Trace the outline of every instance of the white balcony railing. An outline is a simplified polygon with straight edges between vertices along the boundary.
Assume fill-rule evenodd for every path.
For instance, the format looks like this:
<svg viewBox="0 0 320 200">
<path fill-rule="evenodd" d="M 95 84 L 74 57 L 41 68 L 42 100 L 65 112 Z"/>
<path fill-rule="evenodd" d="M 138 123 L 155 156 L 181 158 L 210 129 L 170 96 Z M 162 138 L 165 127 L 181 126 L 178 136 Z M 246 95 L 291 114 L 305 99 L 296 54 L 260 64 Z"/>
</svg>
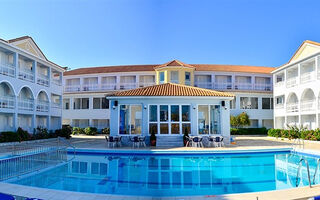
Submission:
<svg viewBox="0 0 320 200">
<path fill-rule="evenodd" d="M 297 85 L 298 83 L 298 77 L 294 77 L 287 79 L 286 84 L 287 88 L 293 87 Z"/>
<path fill-rule="evenodd" d="M 101 86 L 101 90 L 115 90 L 118 88 L 116 86 L 118 85 L 115 83 L 103 83 Z"/>
<path fill-rule="evenodd" d="M 255 91 L 256 90 L 263 91 L 272 91 L 272 84 L 265 84 L 255 83 L 254 86 Z"/>
<path fill-rule="evenodd" d="M 56 85 L 61 86 L 62 84 L 60 80 L 61 79 L 56 79 L 52 78 L 51 81 L 52 83 Z"/>
<path fill-rule="evenodd" d="M 253 87 L 252 83 L 235 83 L 234 85 L 234 89 L 237 90 L 252 90 L 253 89 L 252 85 Z"/>
<path fill-rule="evenodd" d="M 34 100 L 30 99 L 21 99 L 19 100 L 18 101 L 18 109 L 23 110 L 25 110 L 32 111 L 34 106 Z"/>
<path fill-rule="evenodd" d="M 64 91 L 67 92 L 76 92 L 80 91 L 81 87 L 80 85 L 67 85 L 64 87 Z"/>
<path fill-rule="evenodd" d="M 223 82 L 218 82 L 214 83 L 214 89 L 221 90 L 231 90 L 233 89 L 232 85 L 234 85 L 230 82 L 225 82 L 227 83 Z"/>
<path fill-rule="evenodd" d="M 285 82 L 284 81 L 280 81 L 275 83 L 275 87 L 279 87 L 283 86 Z"/>
<path fill-rule="evenodd" d="M 299 108 L 298 103 L 288 103 L 286 106 L 286 111 L 289 112 L 298 112 L 299 110 Z"/>
<path fill-rule="evenodd" d="M 49 86 L 49 77 L 42 74 L 38 74 L 37 77 L 37 84 L 45 86 Z"/>
<path fill-rule="evenodd" d="M 20 70 L 19 69 L 18 77 L 19 79 L 28 81 L 33 82 L 34 78 L 33 72 L 32 71 Z"/>
<path fill-rule="evenodd" d="M 60 102 L 51 102 L 51 106 L 52 108 L 56 108 L 61 109 L 62 107 L 62 106 Z"/>
<path fill-rule="evenodd" d="M 135 83 L 120 83 L 120 90 L 127 90 L 136 88 L 137 84 Z"/>
<path fill-rule="evenodd" d="M 208 89 L 213 89 L 213 84 L 210 82 L 195 82 L 195 87 L 198 87 Z"/>
<path fill-rule="evenodd" d="M 0 108 L 2 108 L 13 109 L 15 106 L 15 99 L 14 97 L 6 96 L 0 96 Z"/>
<path fill-rule="evenodd" d="M 275 104 L 275 108 L 279 109 L 283 109 L 284 108 L 284 104 Z"/>
<path fill-rule="evenodd" d="M 313 111 L 311 110 L 315 111 L 316 109 L 316 101 L 314 100 L 309 100 L 307 101 L 301 101 L 301 111 Z"/>
<path fill-rule="evenodd" d="M 99 85 L 97 84 L 84 84 L 82 87 L 82 91 L 98 91 L 99 89 Z"/>
<path fill-rule="evenodd" d="M 36 111 L 43 112 L 48 112 L 49 110 L 49 102 L 43 101 L 37 101 Z"/>
<path fill-rule="evenodd" d="M 314 72 L 309 72 L 301 74 L 300 78 L 300 82 L 303 83 L 305 83 L 310 82 L 315 80 L 316 76 L 315 72 L 313 71 Z"/>
<path fill-rule="evenodd" d="M 0 63 L 0 74 L 2 74 L 8 76 L 14 77 L 15 75 L 15 66 L 11 64 L 4 63 Z"/>
<path fill-rule="evenodd" d="M 140 82 L 139 85 L 139 87 L 146 87 L 155 85 L 155 82 Z"/>
</svg>

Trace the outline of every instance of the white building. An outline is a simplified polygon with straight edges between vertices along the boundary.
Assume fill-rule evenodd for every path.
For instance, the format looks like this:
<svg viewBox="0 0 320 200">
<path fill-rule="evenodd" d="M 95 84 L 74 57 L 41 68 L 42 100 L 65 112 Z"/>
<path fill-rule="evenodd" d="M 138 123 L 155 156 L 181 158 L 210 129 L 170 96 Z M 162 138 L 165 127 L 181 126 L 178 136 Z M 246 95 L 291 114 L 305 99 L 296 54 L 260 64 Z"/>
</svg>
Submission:
<svg viewBox="0 0 320 200">
<path fill-rule="evenodd" d="M 275 105 L 274 116 L 275 128 L 287 128 L 287 126 L 302 126 L 311 129 L 319 128 L 320 126 L 319 118 L 320 104 L 319 100 L 320 96 L 320 43 L 309 41 L 305 41 L 298 49 L 289 62 L 273 71 L 274 83 L 274 93 Z"/>
<path fill-rule="evenodd" d="M 63 89 L 62 84 L 63 68 L 49 61 L 42 52 L 30 36 L 25 36 L 16 39 L 8 40 L 0 39 L 0 132 L 5 131 L 15 131 L 19 126 L 31 133 L 38 127 L 43 127 L 52 130 L 61 128 L 61 117 L 62 113 L 61 109 L 62 95 Z"/>
<path fill-rule="evenodd" d="M 63 106 L 63 124 L 68 124 L 81 127 L 93 126 L 101 129 L 109 126 L 110 115 L 109 104 L 105 98 L 106 95 L 116 91 L 131 89 L 170 82 L 194 86 L 209 89 L 231 92 L 236 95 L 235 99 L 230 103 L 230 111 L 231 115 L 236 115 L 242 112 L 248 113 L 252 123 L 251 127 L 265 127 L 269 128 L 273 127 L 273 101 L 272 97 L 273 83 L 271 72 L 276 68 L 266 67 L 262 67 L 231 65 L 193 64 L 186 64 L 176 60 L 160 65 L 138 65 L 116 66 L 99 67 L 81 68 L 65 72 L 63 80 L 64 89 Z"/>
</svg>

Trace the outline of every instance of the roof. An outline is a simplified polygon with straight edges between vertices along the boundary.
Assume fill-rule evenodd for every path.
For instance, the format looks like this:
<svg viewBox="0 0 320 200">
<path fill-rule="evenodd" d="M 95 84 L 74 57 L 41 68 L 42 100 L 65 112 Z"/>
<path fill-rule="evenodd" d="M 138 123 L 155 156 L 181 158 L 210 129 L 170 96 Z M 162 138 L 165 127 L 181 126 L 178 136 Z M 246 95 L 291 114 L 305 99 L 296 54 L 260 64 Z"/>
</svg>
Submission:
<svg viewBox="0 0 320 200">
<path fill-rule="evenodd" d="M 320 46 L 320 43 L 314 41 L 306 40 L 299 46 L 299 47 L 295 52 L 294 54 L 286 64 L 291 62 L 292 60 L 297 54 L 304 44 L 310 44 L 318 46 Z"/>
<path fill-rule="evenodd" d="M 164 84 L 156 85 L 140 88 L 129 90 L 116 92 L 106 96 L 124 97 L 141 96 L 197 96 L 216 97 L 234 97 L 234 95 L 230 93 L 217 91 L 213 90 L 200 88 L 196 87 L 182 85 L 180 84 L 166 83 Z"/>
<path fill-rule="evenodd" d="M 27 39 L 31 39 L 34 44 L 38 49 L 45 59 L 47 61 L 50 63 L 51 63 L 63 69 L 65 69 L 65 68 L 47 59 L 47 57 L 45 55 L 34 40 L 33 39 L 32 37 L 28 36 L 21 36 L 23 37 L 13 38 L 15 39 L 5 40 L 0 38 L 1 41 L 5 42 L 10 44 L 15 42 Z"/>
<path fill-rule="evenodd" d="M 80 68 L 64 72 L 64 76 L 78 75 L 89 74 L 105 73 L 124 72 L 135 72 L 150 71 L 154 71 L 154 69 L 160 66 L 162 66 L 158 64 L 149 65 L 130 65 L 110 66 L 94 67 Z M 276 68 L 272 67 L 267 67 L 240 65 L 233 65 L 213 64 L 191 64 L 189 65 L 195 67 L 195 70 L 200 71 L 212 71 L 235 72 L 252 73 L 269 74 Z"/>
<path fill-rule="evenodd" d="M 155 69 L 165 67 L 176 66 L 187 67 L 194 68 L 194 66 L 187 64 L 184 63 L 178 60 L 173 60 L 171 61 L 170 61 L 166 63 L 155 67 Z"/>
</svg>

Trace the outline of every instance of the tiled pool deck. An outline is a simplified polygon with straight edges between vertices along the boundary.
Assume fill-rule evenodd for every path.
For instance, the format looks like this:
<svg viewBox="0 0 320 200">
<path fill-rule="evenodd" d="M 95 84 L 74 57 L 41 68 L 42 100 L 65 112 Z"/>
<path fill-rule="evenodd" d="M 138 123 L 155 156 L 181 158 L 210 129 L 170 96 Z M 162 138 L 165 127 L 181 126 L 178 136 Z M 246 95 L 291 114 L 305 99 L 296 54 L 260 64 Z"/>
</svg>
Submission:
<svg viewBox="0 0 320 200">
<path fill-rule="evenodd" d="M 109 195 L 85 193 L 74 192 L 54 190 L 31 187 L 4 183 L 0 183 L 0 192 L 22 196 L 33 197 L 49 200 L 109 200 L 113 199 L 118 200 L 127 199 L 131 200 L 144 199 L 184 200 L 198 199 L 223 200 L 268 200 L 305 199 L 309 197 L 320 195 L 320 185 L 313 186 L 312 188 L 304 187 L 282 190 L 262 192 L 252 193 L 232 194 L 228 195 L 210 196 L 174 197 L 155 198 L 147 197 L 135 197 L 129 196 Z M 229 145 L 225 147 L 213 148 L 193 148 L 189 147 L 169 148 L 160 148 L 164 151 L 184 151 L 188 150 L 199 151 L 212 151 L 237 150 L 260 149 L 264 149 L 287 148 L 292 146 L 291 141 L 267 137 L 255 136 L 239 136 L 234 139 L 238 142 L 234 145 Z M 108 149 L 105 142 L 104 136 L 96 136 L 92 137 L 84 136 L 77 136 L 71 139 L 71 143 L 77 148 L 90 149 Z M 305 144 L 305 149 L 309 151 L 314 151 L 320 153 L 320 142 L 313 142 L 307 141 Z M 150 151 L 154 149 L 160 150 L 158 148 L 142 148 L 135 150 Z M 126 150 L 132 148 L 125 147 L 117 148 L 119 150 Z"/>
</svg>

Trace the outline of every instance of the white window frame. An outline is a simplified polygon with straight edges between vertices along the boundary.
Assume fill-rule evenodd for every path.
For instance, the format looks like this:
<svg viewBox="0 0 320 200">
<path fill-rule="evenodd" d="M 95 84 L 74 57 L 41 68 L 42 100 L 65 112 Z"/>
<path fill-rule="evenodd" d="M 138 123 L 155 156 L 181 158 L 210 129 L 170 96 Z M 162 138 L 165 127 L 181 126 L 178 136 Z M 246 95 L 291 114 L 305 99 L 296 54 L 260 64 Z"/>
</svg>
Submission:
<svg viewBox="0 0 320 200">
<path fill-rule="evenodd" d="M 143 112 L 143 105 L 141 104 L 119 104 L 118 107 L 119 105 L 118 114 L 118 135 L 125 136 L 139 136 L 143 135 L 143 118 L 141 115 L 141 120 L 142 120 L 141 127 L 141 133 L 139 134 L 131 134 L 131 127 L 130 125 L 129 134 L 120 134 L 120 110 L 121 110 L 120 108 L 122 105 L 129 106 L 129 123 L 131 123 L 131 106 L 141 106 L 141 114 L 142 116 Z"/>
<path fill-rule="evenodd" d="M 210 123 L 211 119 L 210 112 L 210 106 L 219 106 L 219 111 L 220 113 L 219 118 L 220 126 L 219 124 L 220 133 L 218 133 L 218 135 L 222 135 L 221 130 L 222 132 L 221 121 L 222 121 L 221 118 L 221 107 L 223 107 L 219 104 L 197 104 L 196 107 L 197 118 L 196 119 L 196 125 L 197 129 L 196 133 L 198 133 L 195 135 L 213 135 L 215 134 L 211 133 L 211 127 Z M 199 134 L 199 106 L 202 106 L 203 105 L 208 107 L 208 112 L 209 124 L 208 122 L 209 128 L 209 133 L 207 134 Z"/>
</svg>

